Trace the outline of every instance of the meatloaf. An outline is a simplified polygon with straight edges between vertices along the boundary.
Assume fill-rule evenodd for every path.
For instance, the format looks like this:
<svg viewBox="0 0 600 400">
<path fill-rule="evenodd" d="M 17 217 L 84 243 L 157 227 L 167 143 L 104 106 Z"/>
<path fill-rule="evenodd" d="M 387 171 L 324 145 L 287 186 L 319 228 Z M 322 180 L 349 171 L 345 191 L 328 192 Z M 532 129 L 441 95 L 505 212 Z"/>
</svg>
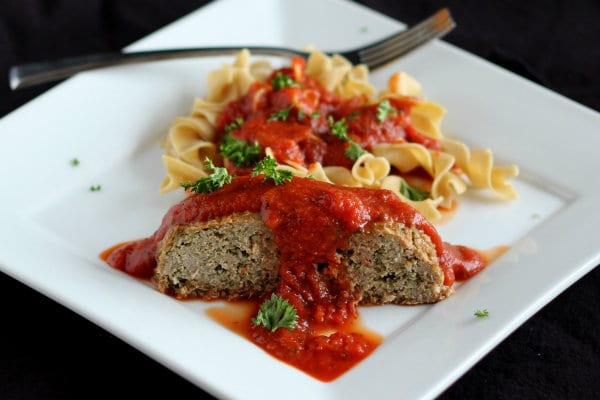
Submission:
<svg viewBox="0 0 600 400">
<path fill-rule="evenodd" d="M 280 255 L 272 230 L 265 225 L 259 213 L 242 212 L 204 222 L 182 225 L 172 225 L 158 246 L 157 265 L 154 276 L 155 283 L 160 291 L 180 298 L 221 299 L 236 299 L 257 298 L 268 294 L 276 288 L 279 278 L 278 270 Z M 444 276 L 433 241 L 423 230 L 396 222 L 383 221 L 370 224 L 349 236 L 346 248 L 336 251 L 344 267 L 343 274 L 357 295 L 359 304 L 412 304 L 433 303 L 448 297 L 453 291 L 452 286 L 444 285 Z M 328 266 L 321 263 L 313 267 L 324 274 Z"/>
</svg>

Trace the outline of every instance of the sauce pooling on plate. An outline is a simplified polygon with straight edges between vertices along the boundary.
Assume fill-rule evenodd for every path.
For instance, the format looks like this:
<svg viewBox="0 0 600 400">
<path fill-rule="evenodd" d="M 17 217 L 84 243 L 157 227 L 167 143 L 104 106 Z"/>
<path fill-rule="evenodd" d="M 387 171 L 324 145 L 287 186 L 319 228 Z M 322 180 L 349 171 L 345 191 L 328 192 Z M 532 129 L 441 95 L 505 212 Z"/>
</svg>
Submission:
<svg viewBox="0 0 600 400">
<path fill-rule="evenodd" d="M 297 311 L 298 323 L 295 329 L 280 328 L 273 332 L 246 319 L 239 331 L 270 354 L 323 381 L 333 380 L 370 354 L 382 340 L 377 334 L 355 329 L 358 316 L 357 306 L 361 293 L 355 293 L 343 273 L 344 266 L 340 260 L 339 251 L 347 249 L 349 236 L 376 222 L 389 221 L 420 229 L 431 239 L 444 273 L 444 285 L 452 285 L 455 279 L 466 279 L 485 267 L 485 260 L 479 253 L 465 247 L 458 247 L 442 242 L 434 227 L 417 211 L 402 201 L 392 192 L 386 190 L 342 187 L 305 178 L 295 178 L 281 185 L 275 185 L 262 177 L 240 176 L 221 189 L 208 194 L 193 194 L 169 210 L 155 234 L 148 238 L 124 244 L 108 250 L 101 256 L 112 266 L 139 278 L 151 278 L 156 264 L 156 253 L 158 245 L 172 225 L 184 225 L 207 221 L 242 212 L 260 213 L 263 221 L 274 233 L 274 239 L 280 253 L 279 280 L 275 293 L 289 302 Z M 263 299 L 257 299 L 252 309 L 254 315 Z"/>
</svg>

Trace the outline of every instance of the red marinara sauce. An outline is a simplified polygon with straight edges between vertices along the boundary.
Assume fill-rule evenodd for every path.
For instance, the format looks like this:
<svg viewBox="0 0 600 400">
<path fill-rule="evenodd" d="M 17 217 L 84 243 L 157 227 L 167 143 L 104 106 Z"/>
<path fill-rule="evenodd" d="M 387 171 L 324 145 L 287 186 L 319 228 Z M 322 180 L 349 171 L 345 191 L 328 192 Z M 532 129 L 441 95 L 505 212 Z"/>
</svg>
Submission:
<svg viewBox="0 0 600 400">
<path fill-rule="evenodd" d="M 248 317 L 237 330 L 273 356 L 292 365 L 322 381 L 332 381 L 373 352 L 381 341 L 381 337 L 355 329 L 358 316 L 357 305 L 360 294 L 354 292 L 341 272 L 344 267 L 339 261 L 338 250 L 346 249 L 348 236 L 372 223 L 383 221 L 393 221 L 418 228 L 429 235 L 435 247 L 445 273 L 445 284 L 452 285 L 455 275 L 461 277 L 479 271 L 484 265 L 483 257 L 477 258 L 477 253 L 443 243 L 432 225 L 418 212 L 387 190 L 342 187 L 304 178 L 296 178 L 277 187 L 269 181 L 264 182 L 262 177 L 241 176 L 234 179 L 231 184 L 210 194 L 194 194 L 171 208 L 165 216 L 160 227 L 151 237 L 108 249 L 102 256 L 111 266 L 137 277 L 150 278 L 156 265 L 155 254 L 158 243 L 172 224 L 190 224 L 246 211 L 260 213 L 265 224 L 272 229 L 281 256 L 279 269 L 280 283 L 274 292 L 294 305 L 299 317 L 298 326 L 292 330 L 281 328 L 272 333 L 261 326 L 254 326 Z M 251 309 L 254 316 L 261 302 L 257 300 Z"/>
<path fill-rule="evenodd" d="M 324 166 L 335 165 L 351 168 L 353 161 L 344 154 L 351 140 L 366 150 L 379 143 L 410 142 L 418 143 L 434 150 L 442 149 L 438 141 L 419 132 L 411 124 L 410 109 L 420 101 L 411 97 L 389 97 L 389 107 L 383 107 L 381 102 L 373 104 L 365 95 L 343 98 L 326 89 L 311 77 L 305 74 L 306 63 L 304 59 L 297 57 L 292 60 L 292 67 L 276 70 L 267 81 L 252 84 L 247 94 L 229 103 L 219 115 L 216 123 L 217 141 L 221 141 L 227 130 L 233 138 L 259 144 L 262 149 L 271 148 L 276 159 L 282 162 L 290 161 L 308 167 L 311 163 L 319 162 Z M 281 86 L 273 83 L 281 76 L 289 77 L 290 86 Z M 340 138 L 340 131 L 334 128 L 335 123 L 343 127 L 347 140 Z M 229 169 L 239 174 L 243 172 L 230 165 Z"/>
<path fill-rule="evenodd" d="M 152 278 L 156 264 L 155 256 L 157 249 L 157 245 L 164 237 L 171 226 L 206 221 L 229 215 L 246 211 L 259 213 L 261 205 L 261 195 L 272 186 L 261 182 L 263 178 L 259 177 L 254 178 L 246 177 L 242 179 L 234 179 L 231 184 L 225 186 L 220 190 L 208 194 L 192 195 L 175 205 L 166 213 L 158 230 L 149 238 L 125 243 L 112 247 L 101 253 L 100 257 L 113 267 L 139 278 Z"/>
<path fill-rule="evenodd" d="M 265 193 L 263 200 L 262 216 L 265 224 L 273 230 L 276 244 L 280 250 L 280 281 L 275 293 L 291 302 L 298 312 L 299 325 L 295 330 L 280 329 L 272 333 L 259 326 L 251 326 L 251 334 L 254 341 L 274 356 L 324 381 L 333 380 L 373 352 L 379 343 L 375 337 L 348 329 L 358 316 L 357 305 L 360 294 L 353 292 L 349 282 L 343 276 L 344 265 L 340 261 L 338 250 L 347 248 L 348 237 L 371 223 L 389 220 L 420 228 L 432 236 L 437 247 L 442 245 L 432 226 L 422 216 L 391 192 L 381 190 L 344 188 L 308 179 L 294 179 L 292 182 Z M 314 266 L 325 266 L 322 270 Z M 322 332 L 333 332 L 327 336 Z"/>
</svg>

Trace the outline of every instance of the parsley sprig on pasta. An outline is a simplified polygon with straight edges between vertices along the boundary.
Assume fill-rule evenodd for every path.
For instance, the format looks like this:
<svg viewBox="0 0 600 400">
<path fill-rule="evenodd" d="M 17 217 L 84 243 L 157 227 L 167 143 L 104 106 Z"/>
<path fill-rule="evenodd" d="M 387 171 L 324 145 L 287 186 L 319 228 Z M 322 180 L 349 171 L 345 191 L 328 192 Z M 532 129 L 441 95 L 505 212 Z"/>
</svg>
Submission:
<svg viewBox="0 0 600 400">
<path fill-rule="evenodd" d="M 210 159 L 206 157 L 205 162 L 206 163 L 205 170 L 212 170 L 211 174 L 192 183 L 181 183 L 181 185 L 184 189 L 188 190 L 188 189 L 195 193 L 210 193 L 221 188 L 226 184 L 231 183 L 233 176 L 228 174 L 226 168 L 220 167 L 216 167 Z"/>
<path fill-rule="evenodd" d="M 393 108 L 389 100 L 388 99 L 384 99 L 378 104 L 377 111 L 377 119 L 381 125 L 389 116 L 397 112 L 398 111 L 394 108 Z"/>
<path fill-rule="evenodd" d="M 409 203 L 434 223 L 442 219 L 441 210 L 449 208 L 470 188 L 487 189 L 502 200 L 515 200 L 518 196 L 510 180 L 519 174 L 517 165 L 496 165 L 490 149 L 472 149 L 458 140 L 445 136 L 442 129 L 442 121 L 446 111 L 441 105 L 421 97 L 421 84 L 406 73 L 399 71 L 390 75 L 386 86 L 378 90 L 370 84 L 368 70 L 339 56 L 329 56 L 315 49 L 304 64 L 292 64 L 292 75 L 289 69 L 276 70 L 265 60 L 253 60 L 246 49 L 238 54 L 234 62 L 211 72 L 208 76 L 208 90 L 204 97 L 195 100 L 190 115 L 175 118 L 165 141 L 163 159 L 167 174 L 161 186 L 162 193 L 180 187 L 180 182 L 188 182 L 207 176 L 203 161 L 207 156 L 220 166 L 222 155 L 234 163 L 237 156 L 224 154 L 219 148 L 224 136 L 217 122 L 228 105 L 253 93 L 246 104 L 257 105 L 264 109 L 260 102 L 274 94 L 290 100 L 288 107 L 281 109 L 271 109 L 263 116 L 271 123 L 301 124 L 312 129 L 309 135 L 331 134 L 345 143 L 344 154 L 351 164 L 342 161 L 342 165 L 324 164 L 318 160 L 287 159 L 287 153 L 263 143 L 261 153 L 277 156 L 272 171 L 286 170 L 294 176 L 307 177 L 345 186 L 379 188 L 390 190 Z M 391 138 L 376 143 L 360 140 L 367 148 L 360 147 L 357 139 L 362 134 L 360 130 L 371 118 L 376 126 L 372 128 L 384 130 L 406 123 L 406 137 Z M 428 181 L 428 192 L 408 185 L 403 179 L 414 171 L 420 171 Z M 235 118 L 224 128 L 226 134 L 245 127 L 243 118 Z M 323 91 L 317 97 L 311 86 L 310 80 L 316 81 Z M 329 95 L 340 100 L 342 107 L 336 110 L 337 103 L 328 102 Z M 334 120 L 330 115 L 344 115 L 345 119 Z M 275 179 L 285 182 L 276 171 Z M 346 104 L 351 104 L 346 113 L 344 108 Z M 435 148 L 426 144 L 435 141 Z M 250 112 L 245 118 L 255 118 Z M 254 89 L 267 86 L 268 90 Z M 236 154 L 247 154 L 245 149 Z M 299 138 L 303 132 L 297 131 Z"/>
<path fill-rule="evenodd" d="M 279 90 L 285 87 L 294 87 L 301 86 L 289 76 L 280 72 L 278 72 L 272 81 L 272 86 L 274 90 Z"/>
<path fill-rule="evenodd" d="M 291 181 L 293 176 L 292 172 L 285 170 L 277 169 L 278 163 L 272 156 L 267 156 L 258 162 L 252 172 L 252 176 L 264 175 L 264 180 L 272 179 L 275 183 L 277 185 L 283 184 L 286 181 Z"/>
<path fill-rule="evenodd" d="M 327 120 L 332 134 L 339 139 L 343 141 L 348 143 L 348 147 L 346 149 L 344 153 L 347 158 L 354 161 L 368 152 L 361 147 L 361 146 L 350 138 L 347 134 L 349 128 L 345 118 L 335 121 L 333 117 L 329 115 Z"/>
<path fill-rule="evenodd" d="M 233 162 L 238 167 L 254 165 L 259 159 L 261 154 L 261 148 L 257 143 L 251 144 L 243 140 L 233 138 L 229 133 L 223 137 L 220 147 L 221 154 L 226 158 Z"/>
<path fill-rule="evenodd" d="M 401 194 L 410 200 L 415 201 L 423 201 L 429 197 L 430 193 L 411 186 L 403 179 L 401 184 L 400 191 Z"/>
</svg>

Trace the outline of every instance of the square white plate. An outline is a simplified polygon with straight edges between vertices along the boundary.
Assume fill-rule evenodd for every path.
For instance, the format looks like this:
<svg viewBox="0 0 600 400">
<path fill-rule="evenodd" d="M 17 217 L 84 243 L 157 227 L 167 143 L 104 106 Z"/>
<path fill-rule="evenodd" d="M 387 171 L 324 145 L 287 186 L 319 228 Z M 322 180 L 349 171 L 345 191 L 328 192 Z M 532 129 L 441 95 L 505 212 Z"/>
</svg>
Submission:
<svg viewBox="0 0 600 400">
<path fill-rule="evenodd" d="M 4 189 L 0 201 L 0 225 L 0 266 L 3 271 L 77 312 L 116 335 L 216 396 L 268 399 L 272 393 L 285 393 L 289 399 L 428 398 L 436 396 L 536 311 L 600 262 L 600 249 L 592 233 L 600 222 L 600 215 L 594 211 L 600 199 L 600 187 L 589 184 L 589 173 L 600 169 L 595 151 L 600 145 L 600 115 L 442 42 L 435 42 L 372 75 L 373 83 L 382 88 L 391 72 L 405 70 L 421 81 L 426 96 L 449 109 L 443 127 L 446 133 L 475 147 L 491 147 L 499 163 L 517 163 L 523 171 L 515 183 L 521 198 L 512 203 L 493 202 L 476 192 L 466 198 L 452 220 L 438 229 L 446 241 L 483 249 L 508 244 L 512 249 L 469 282 L 459 286 L 455 296 L 434 306 L 362 308 L 361 312 L 368 326 L 384 334 L 387 339 L 373 355 L 333 383 L 321 383 L 275 360 L 250 343 L 210 320 L 203 311 L 209 306 L 201 302 L 179 302 L 103 264 L 97 254 L 115 243 L 149 235 L 157 228 L 166 209 L 184 196 L 179 192 L 160 196 L 157 190 L 164 173 L 158 143 L 174 117 L 187 114 L 194 98 L 205 95 L 205 74 L 230 58 L 170 61 L 89 72 L 66 81 L 0 120 L 0 167 Z M 219 0 L 137 42 L 130 50 L 208 45 L 267 44 L 300 47 L 310 43 L 324 50 L 344 49 L 367 43 L 400 29 L 402 24 L 358 5 L 340 0 L 305 0 L 301 3 L 281 0 Z M 477 321 L 472 313 L 481 307 L 490 310 L 490 318 Z M 269 376 L 269 392 L 257 384 L 262 376 Z M 262 15 L 260 30 L 247 14 Z M 74 169 L 69 163 L 75 156 L 82 163 Z M 90 186 L 100 184 L 103 190 L 91 193 Z M 564 141 L 561 132 L 569 131 L 569 141 Z M 311 16 L 310 30 L 305 22 Z"/>
</svg>

